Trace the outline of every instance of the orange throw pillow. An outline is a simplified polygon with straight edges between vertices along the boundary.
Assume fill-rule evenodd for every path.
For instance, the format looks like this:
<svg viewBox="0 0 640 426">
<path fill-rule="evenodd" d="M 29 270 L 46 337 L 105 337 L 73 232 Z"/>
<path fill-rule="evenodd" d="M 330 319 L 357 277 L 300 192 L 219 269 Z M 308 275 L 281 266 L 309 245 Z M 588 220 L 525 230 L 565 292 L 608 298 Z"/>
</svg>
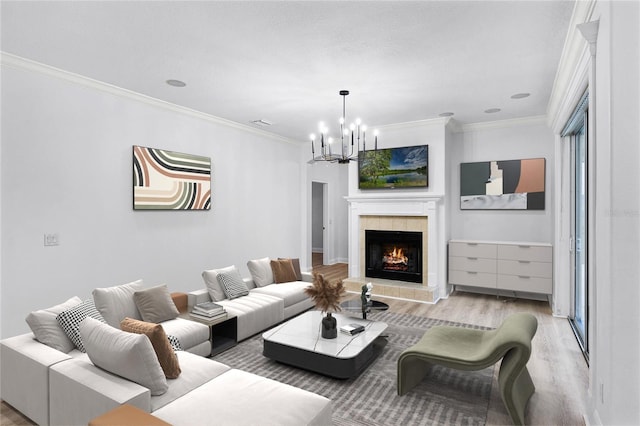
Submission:
<svg viewBox="0 0 640 426">
<path fill-rule="evenodd" d="M 121 330 L 127 332 L 141 334 L 145 334 L 151 342 L 158 359 L 160 365 L 164 373 L 166 378 L 175 379 L 180 375 L 181 371 L 177 357 L 162 326 L 159 324 L 150 323 L 126 317 L 120 322 Z"/>
<path fill-rule="evenodd" d="M 297 281 L 296 275 L 291 259 L 287 259 L 285 260 L 272 260 L 270 262 L 274 278 L 274 283 L 281 283 Z"/>
</svg>

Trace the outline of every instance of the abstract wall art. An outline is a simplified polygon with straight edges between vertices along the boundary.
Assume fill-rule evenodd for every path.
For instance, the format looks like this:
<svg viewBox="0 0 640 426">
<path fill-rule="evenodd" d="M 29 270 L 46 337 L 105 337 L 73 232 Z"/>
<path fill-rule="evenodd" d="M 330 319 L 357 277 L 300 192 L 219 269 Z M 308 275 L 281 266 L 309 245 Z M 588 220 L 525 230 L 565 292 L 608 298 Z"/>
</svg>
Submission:
<svg viewBox="0 0 640 426">
<path fill-rule="evenodd" d="M 133 145 L 133 210 L 211 210 L 211 159 L 207 157 Z"/>
<path fill-rule="evenodd" d="M 545 158 L 540 158 L 531 159 L 466 163 L 460 163 L 460 210 L 545 210 Z"/>
</svg>

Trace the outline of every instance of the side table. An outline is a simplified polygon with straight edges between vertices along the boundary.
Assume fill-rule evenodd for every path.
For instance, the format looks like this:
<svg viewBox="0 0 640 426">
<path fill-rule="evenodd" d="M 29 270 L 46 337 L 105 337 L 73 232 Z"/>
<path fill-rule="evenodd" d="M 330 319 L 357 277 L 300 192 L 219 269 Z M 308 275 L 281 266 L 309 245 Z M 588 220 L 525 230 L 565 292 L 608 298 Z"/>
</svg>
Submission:
<svg viewBox="0 0 640 426">
<path fill-rule="evenodd" d="M 128 404 L 123 404 L 89 421 L 88 426 L 111 426 L 115 425 L 122 426 L 171 426 L 170 424 L 135 406 Z"/>
<path fill-rule="evenodd" d="M 212 357 L 223 352 L 237 345 L 237 316 L 228 314 L 225 317 L 209 320 L 191 317 L 188 313 L 183 313 L 178 317 L 189 320 L 202 323 L 210 327 L 211 355 Z"/>
</svg>

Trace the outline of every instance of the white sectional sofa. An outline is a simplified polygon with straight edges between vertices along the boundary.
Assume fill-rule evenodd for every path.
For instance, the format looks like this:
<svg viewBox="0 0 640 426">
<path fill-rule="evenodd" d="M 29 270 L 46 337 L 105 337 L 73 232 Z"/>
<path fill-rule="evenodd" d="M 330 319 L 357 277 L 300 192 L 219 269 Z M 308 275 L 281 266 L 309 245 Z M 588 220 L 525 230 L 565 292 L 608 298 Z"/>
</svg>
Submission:
<svg viewBox="0 0 640 426">
<path fill-rule="evenodd" d="M 95 319 L 95 310 L 81 310 L 82 314 L 91 317 L 79 322 L 77 333 L 92 325 L 117 336 L 133 334 L 119 330 L 118 323 L 124 317 L 144 320 L 145 315 L 162 315 L 151 319 L 161 324 L 166 334 L 177 338 L 182 349 L 175 352 L 182 373 L 175 379 L 166 379 L 165 389 L 159 392 L 150 386 L 117 370 L 120 366 L 128 366 L 137 373 L 153 363 L 149 359 L 136 368 L 129 366 L 135 357 L 117 358 L 126 351 L 117 352 L 114 360 L 116 372 L 99 363 L 96 355 L 119 345 L 110 343 L 99 350 L 92 348 L 85 354 L 76 348 L 66 351 L 74 342 L 52 343 L 50 337 L 62 334 L 53 319 L 70 306 L 75 310 L 86 303 L 77 298 L 39 312 L 36 327 L 32 325 L 34 312 L 30 315 L 33 332 L 5 339 L 0 344 L 1 391 L 3 399 L 39 425 L 66 425 L 87 424 L 89 420 L 125 403 L 136 406 L 174 425 L 222 425 L 263 424 L 284 425 L 331 424 L 331 401 L 321 396 L 249 373 L 237 370 L 202 356 L 210 354 L 209 326 L 175 317 L 161 322 L 164 309 L 147 310 L 144 303 L 166 300 L 166 290 L 146 289 L 140 280 L 120 286 L 93 290 L 93 304 L 103 318 Z M 307 283 L 301 281 L 256 287 L 251 278 L 244 283 L 252 288 L 247 295 L 220 301 L 230 313 L 238 316 L 238 339 L 242 340 L 312 306 L 311 301 L 303 296 Z M 190 293 L 190 301 L 210 299 L 207 291 Z M 141 337 L 137 341 L 148 346 L 153 339 Z M 130 300 L 134 296 L 145 295 L 137 305 Z"/>
</svg>

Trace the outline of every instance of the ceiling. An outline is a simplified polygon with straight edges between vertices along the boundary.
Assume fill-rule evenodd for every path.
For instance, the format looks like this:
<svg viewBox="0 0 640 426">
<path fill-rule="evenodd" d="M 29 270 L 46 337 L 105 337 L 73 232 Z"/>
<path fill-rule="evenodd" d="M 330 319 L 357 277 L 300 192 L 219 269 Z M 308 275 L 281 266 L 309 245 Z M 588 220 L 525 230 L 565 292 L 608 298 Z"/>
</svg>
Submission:
<svg viewBox="0 0 640 426">
<path fill-rule="evenodd" d="M 454 112 L 453 119 L 464 124 L 545 114 L 574 4 L 568 1 L 377 1 L 373 2 L 301 1 L 197 1 L 47 2 L 2 1 L 2 51 L 252 127 L 253 120 L 266 120 L 273 124 L 260 129 L 304 143 L 322 120 L 333 129 L 342 111 L 341 89 L 350 90 L 346 109 L 348 122 L 360 117 L 371 127 L 435 118 L 445 112 Z M 165 83 L 170 78 L 186 82 L 186 87 L 178 88 Z M 529 98 L 511 99 L 511 95 L 530 92 Z M 501 112 L 485 113 L 489 108 L 500 108 Z"/>
</svg>

